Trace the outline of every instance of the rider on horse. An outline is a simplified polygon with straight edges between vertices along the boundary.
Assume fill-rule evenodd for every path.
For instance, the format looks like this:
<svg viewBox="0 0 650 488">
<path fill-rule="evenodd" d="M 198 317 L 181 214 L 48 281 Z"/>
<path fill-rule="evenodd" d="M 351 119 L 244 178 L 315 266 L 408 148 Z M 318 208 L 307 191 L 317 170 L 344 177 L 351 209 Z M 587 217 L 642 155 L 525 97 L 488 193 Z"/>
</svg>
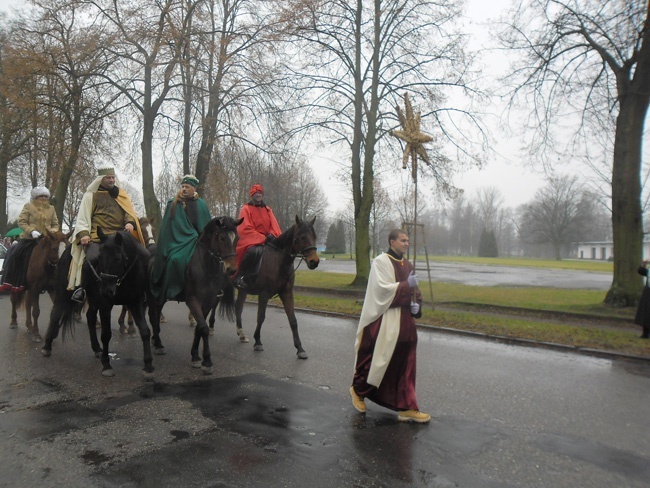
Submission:
<svg viewBox="0 0 650 488">
<path fill-rule="evenodd" d="M 68 290 L 76 289 L 71 299 L 78 302 L 83 302 L 85 298 L 85 286 L 92 274 L 88 264 L 96 267 L 99 258 L 100 240 L 97 232 L 100 227 L 104 235 L 110 235 L 120 230 L 131 232 L 139 243 L 138 250 L 144 256 L 150 257 L 145 247 L 138 218 L 130 198 L 124 189 L 119 188 L 117 179 L 113 168 L 103 168 L 98 171 L 98 176 L 88 187 L 82 199 L 72 239 L 72 262 L 69 277 Z"/>
<path fill-rule="evenodd" d="M 196 189 L 200 182 L 194 175 L 185 175 L 181 181 L 181 189 L 176 196 L 168 201 L 160 230 L 151 278 L 151 291 L 154 297 L 160 302 L 167 300 L 184 299 L 178 295 L 182 294 L 185 281 L 185 271 L 192 255 L 198 238 L 206 225 L 212 219 L 206 202 L 198 196 Z"/>
<path fill-rule="evenodd" d="M 248 276 L 254 275 L 257 262 L 257 254 L 252 252 L 245 253 L 250 247 L 264 244 L 279 236 L 282 232 L 271 208 L 263 202 L 264 190 L 261 184 L 254 184 L 249 191 L 251 198 L 241 209 L 239 217 L 244 219 L 243 223 L 238 227 L 239 239 L 236 250 L 237 254 L 238 274 L 235 284 L 240 288 L 245 288 L 249 283 Z"/>
<path fill-rule="evenodd" d="M 22 291 L 26 283 L 26 276 L 29 259 L 39 237 L 46 232 L 59 232 L 59 224 L 54 207 L 49 203 L 50 191 L 44 185 L 31 189 L 31 200 L 25 204 L 18 218 L 19 227 L 23 230 L 18 243 L 10 248 L 5 259 L 3 270 L 3 283 L 0 290 L 18 292 Z"/>
</svg>

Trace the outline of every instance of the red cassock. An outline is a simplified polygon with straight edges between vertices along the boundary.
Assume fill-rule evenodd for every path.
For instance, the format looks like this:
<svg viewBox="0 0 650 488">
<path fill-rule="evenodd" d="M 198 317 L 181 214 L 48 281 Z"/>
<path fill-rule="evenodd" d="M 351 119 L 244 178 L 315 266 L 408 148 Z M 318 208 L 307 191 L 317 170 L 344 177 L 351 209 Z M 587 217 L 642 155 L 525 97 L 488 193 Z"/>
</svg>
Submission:
<svg viewBox="0 0 650 488">
<path fill-rule="evenodd" d="M 245 252 L 250 247 L 256 245 L 264 244 L 267 235 L 272 234 L 277 238 L 282 232 L 276 219 L 270 207 L 266 206 L 257 206 L 247 203 L 242 208 L 238 217 L 245 219 L 238 227 L 239 239 L 236 250 L 238 266 L 240 265 Z"/>
</svg>

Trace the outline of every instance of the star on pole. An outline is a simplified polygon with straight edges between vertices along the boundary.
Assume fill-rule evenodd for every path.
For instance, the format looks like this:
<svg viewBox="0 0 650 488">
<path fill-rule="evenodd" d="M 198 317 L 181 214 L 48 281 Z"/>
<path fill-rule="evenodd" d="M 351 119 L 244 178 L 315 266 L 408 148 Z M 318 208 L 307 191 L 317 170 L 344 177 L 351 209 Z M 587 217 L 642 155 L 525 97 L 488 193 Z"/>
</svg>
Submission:
<svg viewBox="0 0 650 488">
<path fill-rule="evenodd" d="M 426 150 L 422 144 L 433 141 L 433 137 L 420 131 L 421 116 L 420 112 L 414 113 L 409 99 L 408 94 L 404 94 L 405 109 L 403 112 L 399 105 L 395 106 L 402 130 L 392 130 L 390 134 L 406 143 L 403 155 L 403 169 L 407 169 L 408 160 L 411 160 L 412 177 L 415 180 L 417 176 L 417 161 L 418 157 L 427 164 L 430 165 L 430 160 Z"/>
</svg>

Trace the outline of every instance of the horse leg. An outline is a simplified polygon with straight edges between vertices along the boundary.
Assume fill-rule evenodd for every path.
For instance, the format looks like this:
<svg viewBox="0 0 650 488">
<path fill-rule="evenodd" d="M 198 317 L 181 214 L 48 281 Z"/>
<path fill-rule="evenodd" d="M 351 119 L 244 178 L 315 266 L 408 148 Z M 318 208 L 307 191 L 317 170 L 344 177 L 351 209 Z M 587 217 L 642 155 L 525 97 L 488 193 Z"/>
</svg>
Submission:
<svg viewBox="0 0 650 488">
<path fill-rule="evenodd" d="M 294 345 L 297 350 L 297 356 L 301 359 L 307 359 L 308 357 L 301 344 L 300 338 L 299 337 L 297 320 L 295 315 L 294 306 L 294 299 L 292 290 L 287 291 L 282 291 L 279 295 L 284 307 L 285 312 L 289 321 L 289 322 L 293 336 Z"/>
<path fill-rule="evenodd" d="M 94 353 L 96 358 L 100 358 L 102 353 L 102 349 L 97 338 L 97 315 L 98 309 L 93 305 L 89 305 L 86 314 L 87 326 L 89 331 L 89 335 L 91 343 L 91 347 Z"/>
<path fill-rule="evenodd" d="M 127 308 L 126 306 L 122 306 L 120 314 L 118 318 L 119 330 L 120 334 L 126 334 L 127 330 L 125 326 L 125 317 L 127 313 Z"/>
<path fill-rule="evenodd" d="M 247 296 L 247 293 L 239 289 L 237 296 L 235 308 L 236 314 L 236 332 L 239 337 L 240 342 L 245 343 L 249 342 L 248 338 L 244 332 L 242 326 L 242 314 L 245 300 Z"/>
<path fill-rule="evenodd" d="M 151 300 L 148 309 L 149 320 L 152 328 L 152 332 L 151 341 L 154 347 L 154 353 L 158 355 L 165 355 L 165 349 L 160 339 L 160 324 L 162 313 L 162 309 L 163 305 L 156 303 Z"/>
<path fill-rule="evenodd" d="M 191 311 L 188 315 L 189 326 L 191 327 L 195 327 L 197 325 L 197 321 L 194 315 L 193 315 Z"/>
<path fill-rule="evenodd" d="M 153 360 L 151 348 L 151 333 L 145 319 L 145 313 L 144 306 L 138 303 L 132 310 L 133 319 L 137 325 L 143 345 L 143 352 L 144 366 L 143 373 L 146 379 L 153 379 L 153 372 L 155 368 L 153 366 Z"/>
<path fill-rule="evenodd" d="M 38 325 L 38 319 L 40 315 L 40 307 L 39 303 L 40 293 L 38 293 L 38 290 L 33 290 L 28 292 L 28 302 L 31 309 L 31 317 L 33 318 L 32 331 L 32 341 L 38 343 L 42 342 L 42 337 L 41 337 Z"/>
<path fill-rule="evenodd" d="M 127 317 L 128 333 L 133 336 L 136 332 L 136 331 L 133 314 L 129 309 L 127 312 Z M 144 313 L 143 311 L 143 315 L 144 317 Z"/>
<path fill-rule="evenodd" d="M 265 318 L 266 309 L 269 299 L 268 295 L 264 293 L 259 295 L 258 298 L 257 323 L 256 328 L 254 334 L 255 343 L 254 344 L 254 351 L 264 351 L 263 345 L 261 342 L 261 328 Z"/>
<path fill-rule="evenodd" d="M 11 320 L 9 326 L 13 329 L 17 328 L 17 313 L 16 309 L 19 302 L 19 297 L 17 293 L 15 292 L 11 292 L 10 299 L 12 307 L 11 316 Z"/>
<path fill-rule="evenodd" d="M 48 326 L 45 337 L 44 344 L 41 350 L 42 355 L 45 357 L 50 357 L 51 355 L 53 341 L 58 336 L 61 326 L 61 320 L 63 316 L 65 306 L 63 302 L 53 300 L 53 306 L 51 312 Z"/>
<path fill-rule="evenodd" d="M 196 320 L 196 325 L 194 333 L 194 338 L 191 350 L 192 363 L 192 367 L 197 368 L 201 367 L 204 374 L 211 374 L 213 365 L 211 359 L 211 354 L 209 346 L 209 327 L 205 320 L 202 308 L 196 298 L 192 298 L 187 303 L 191 314 Z M 198 351 L 201 340 L 203 340 L 203 360 L 201 360 Z"/>
<path fill-rule="evenodd" d="M 113 377 L 115 374 L 113 369 L 110 363 L 109 348 L 110 341 L 112 337 L 111 322 L 111 306 L 105 306 L 99 309 L 101 324 L 101 338 L 103 349 L 101 356 L 101 360 L 103 368 L 101 375 L 107 377 Z"/>
</svg>

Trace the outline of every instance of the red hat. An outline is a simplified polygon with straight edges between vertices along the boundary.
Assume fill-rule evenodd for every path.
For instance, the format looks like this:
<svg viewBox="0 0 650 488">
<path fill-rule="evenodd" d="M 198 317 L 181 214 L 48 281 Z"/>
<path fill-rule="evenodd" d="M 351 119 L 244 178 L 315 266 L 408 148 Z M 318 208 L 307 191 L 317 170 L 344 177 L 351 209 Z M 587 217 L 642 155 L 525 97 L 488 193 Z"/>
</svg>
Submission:
<svg viewBox="0 0 650 488">
<path fill-rule="evenodd" d="M 253 196 L 255 193 L 260 192 L 263 194 L 264 192 L 262 185 L 258 184 L 256 184 L 252 186 L 249 192 L 250 196 Z"/>
</svg>

